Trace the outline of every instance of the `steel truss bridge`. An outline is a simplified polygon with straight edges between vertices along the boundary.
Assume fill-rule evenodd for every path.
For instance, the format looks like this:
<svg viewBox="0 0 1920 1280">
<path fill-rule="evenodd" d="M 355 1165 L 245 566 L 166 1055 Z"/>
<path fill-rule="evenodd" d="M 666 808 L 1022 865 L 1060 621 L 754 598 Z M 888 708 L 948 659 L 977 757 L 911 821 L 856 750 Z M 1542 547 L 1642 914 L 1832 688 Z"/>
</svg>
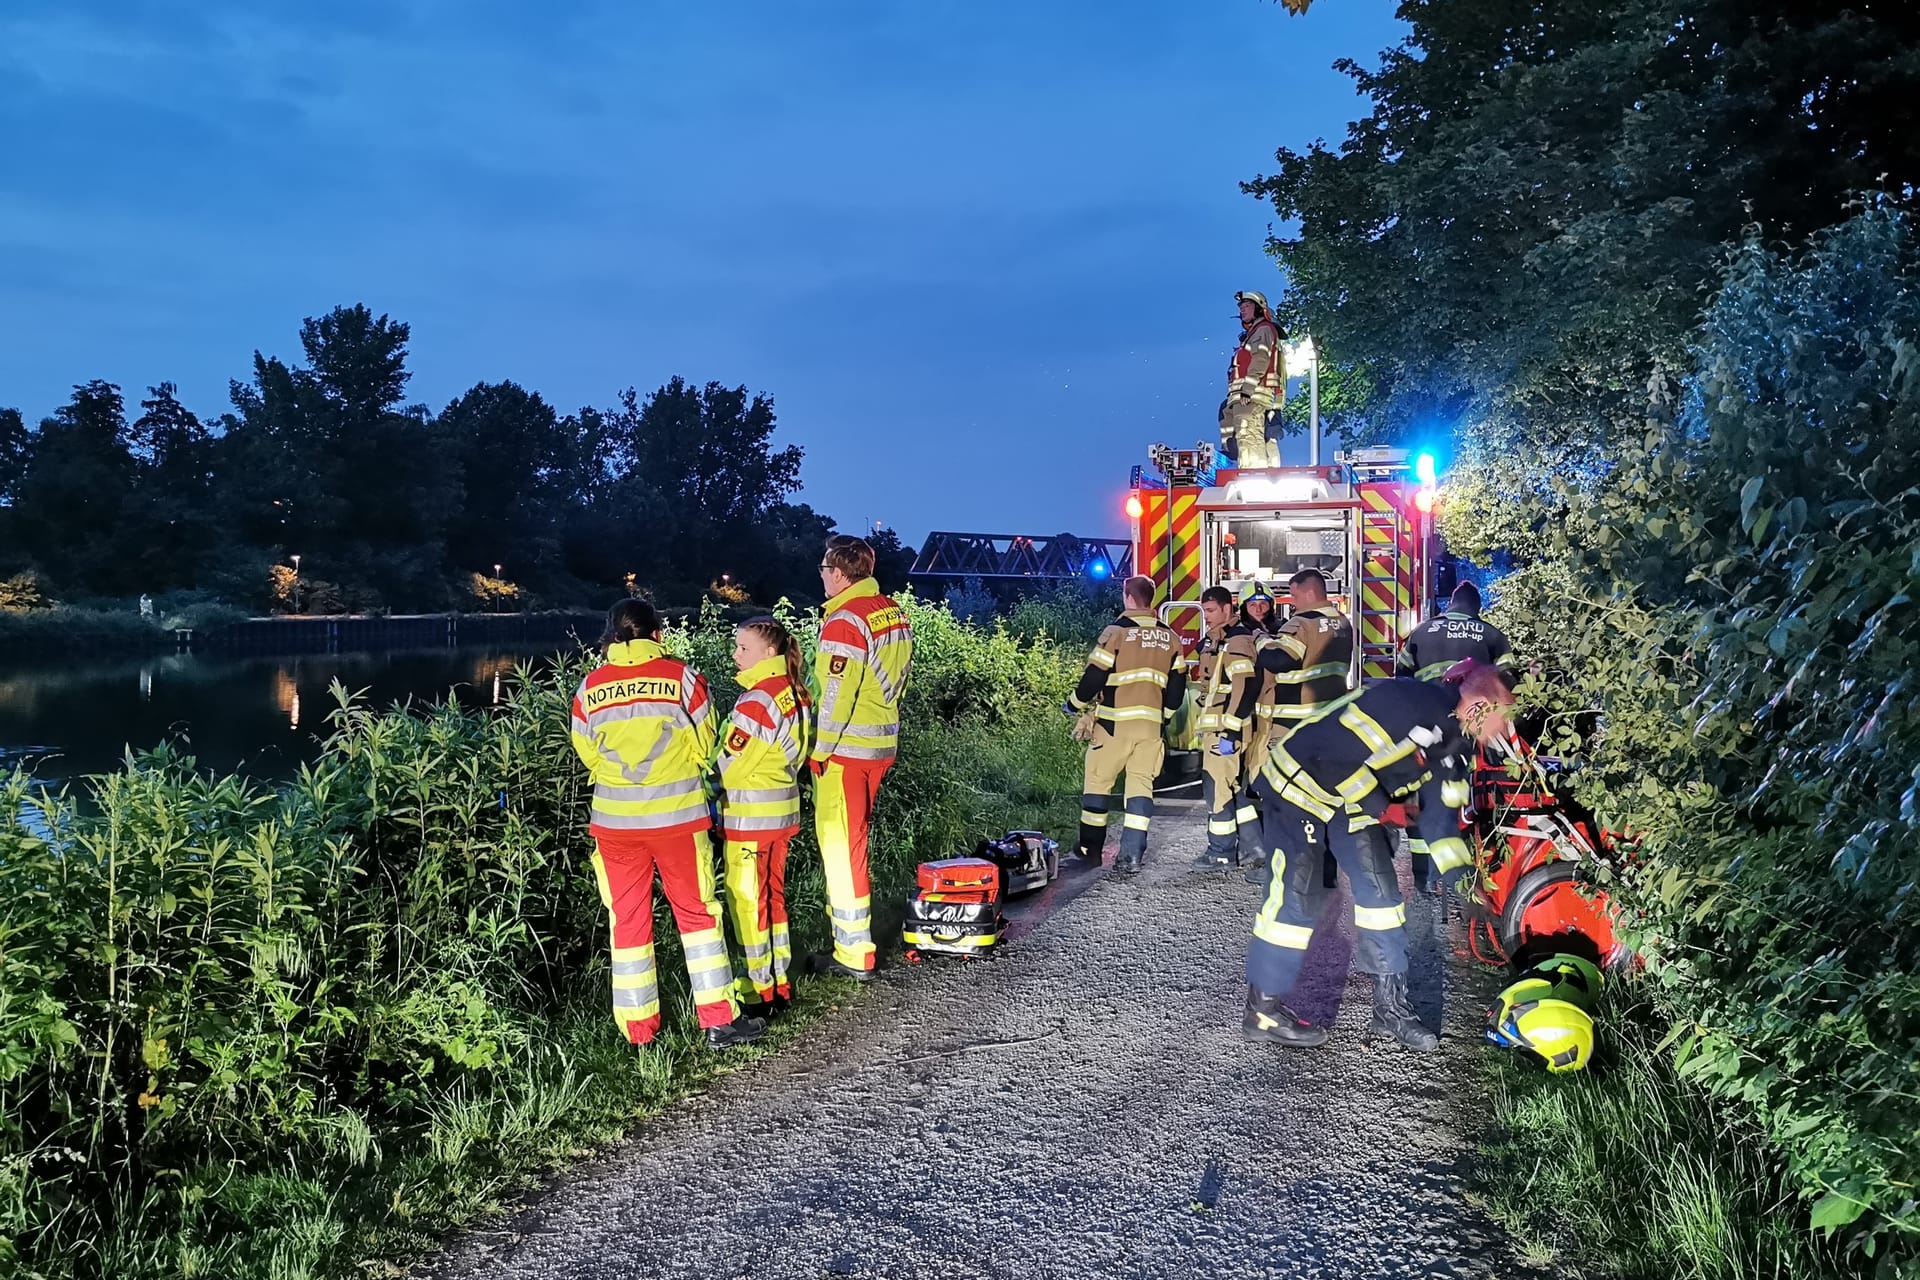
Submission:
<svg viewBox="0 0 1920 1280">
<path fill-rule="evenodd" d="M 954 580 L 977 578 L 984 580 L 1056 580 L 1125 578 L 1133 573 L 1133 549 L 1129 540 L 1065 535 L 1039 536 L 936 531 L 927 536 L 911 569 L 911 577 Z"/>
</svg>

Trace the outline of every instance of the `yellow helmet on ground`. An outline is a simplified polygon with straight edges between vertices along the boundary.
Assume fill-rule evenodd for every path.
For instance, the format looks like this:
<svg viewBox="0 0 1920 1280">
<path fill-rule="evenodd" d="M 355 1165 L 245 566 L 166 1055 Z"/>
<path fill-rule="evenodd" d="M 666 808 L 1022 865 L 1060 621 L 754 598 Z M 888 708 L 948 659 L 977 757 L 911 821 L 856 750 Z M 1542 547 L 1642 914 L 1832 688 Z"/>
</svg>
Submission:
<svg viewBox="0 0 1920 1280">
<path fill-rule="evenodd" d="M 1543 978 L 1555 986 L 1552 998 L 1567 1000 L 1591 1011 L 1604 983 L 1603 975 L 1598 966 L 1581 956 L 1565 953 L 1555 953 L 1531 965 L 1522 972 L 1521 978 Z"/>
<path fill-rule="evenodd" d="M 1552 997 L 1553 985 L 1547 978 L 1527 977 L 1514 982 L 1502 991 L 1488 1010 L 1485 1038 L 1491 1043 L 1510 1048 L 1524 1047 L 1512 1025 L 1516 1007 Z"/>
<path fill-rule="evenodd" d="M 1552 999 L 1539 999 L 1514 1005 L 1511 1016 L 1503 1026 L 1503 1033 L 1540 1056 L 1552 1074 L 1582 1070 L 1591 1059 L 1594 1046 L 1594 1028 L 1591 1015 L 1571 1002 Z"/>
</svg>

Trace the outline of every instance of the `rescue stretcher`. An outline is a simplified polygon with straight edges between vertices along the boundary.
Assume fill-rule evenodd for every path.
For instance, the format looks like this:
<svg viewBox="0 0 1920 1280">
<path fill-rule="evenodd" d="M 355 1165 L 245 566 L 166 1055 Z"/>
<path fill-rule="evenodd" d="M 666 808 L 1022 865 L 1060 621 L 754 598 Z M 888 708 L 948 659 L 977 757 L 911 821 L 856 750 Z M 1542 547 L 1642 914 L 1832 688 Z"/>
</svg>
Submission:
<svg viewBox="0 0 1920 1280">
<path fill-rule="evenodd" d="M 1469 946 L 1476 959 L 1496 966 L 1527 955 L 1554 952 L 1577 954 L 1608 968 L 1633 962 L 1633 953 L 1617 936 L 1614 914 L 1604 893 L 1579 883 L 1579 864 L 1597 859 L 1613 861 L 1631 857 L 1631 839 L 1601 826 L 1594 815 L 1555 782 L 1564 767 L 1558 759 L 1541 756 L 1516 738 L 1509 749 L 1519 774 L 1508 770 L 1506 761 L 1481 756 L 1473 777 L 1473 814 L 1468 831 L 1493 919 L 1470 923 Z"/>
</svg>

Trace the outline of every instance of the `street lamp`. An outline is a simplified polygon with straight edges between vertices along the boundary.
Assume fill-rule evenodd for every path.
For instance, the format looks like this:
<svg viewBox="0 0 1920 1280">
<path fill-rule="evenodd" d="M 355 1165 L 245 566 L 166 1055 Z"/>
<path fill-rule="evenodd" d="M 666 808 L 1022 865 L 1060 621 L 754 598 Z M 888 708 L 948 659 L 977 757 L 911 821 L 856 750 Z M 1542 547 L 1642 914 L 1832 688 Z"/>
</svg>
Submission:
<svg viewBox="0 0 1920 1280">
<path fill-rule="evenodd" d="M 299 614 L 299 577 L 301 556 L 293 553 L 290 557 L 294 572 L 294 580 L 291 585 L 292 605 L 294 613 Z"/>
<path fill-rule="evenodd" d="M 1310 400 L 1310 465 L 1319 466 L 1320 438 L 1317 345 L 1309 334 L 1286 346 L 1286 362 L 1290 371 L 1304 369 L 1309 380 Z"/>
</svg>

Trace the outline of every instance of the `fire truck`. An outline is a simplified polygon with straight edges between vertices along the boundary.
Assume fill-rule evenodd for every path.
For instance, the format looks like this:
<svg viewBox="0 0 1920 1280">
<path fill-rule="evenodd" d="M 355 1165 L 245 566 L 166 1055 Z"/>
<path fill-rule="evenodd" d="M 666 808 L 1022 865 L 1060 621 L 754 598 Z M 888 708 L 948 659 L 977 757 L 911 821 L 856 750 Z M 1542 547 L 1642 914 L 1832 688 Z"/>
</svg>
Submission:
<svg viewBox="0 0 1920 1280">
<path fill-rule="evenodd" d="M 1250 579 L 1264 583 L 1283 609 L 1287 578 L 1307 567 L 1321 571 L 1333 601 L 1356 623 L 1357 640 L 1347 687 L 1392 676 L 1401 641 L 1416 624 L 1438 611 L 1437 564 L 1444 549 L 1433 528 L 1437 483 L 1432 456 L 1381 446 L 1335 452 L 1333 464 L 1240 471 L 1215 467 L 1212 447 L 1150 448 L 1150 467 L 1135 466 L 1125 506 L 1131 527 L 1133 570 L 1154 579 L 1158 615 L 1192 648 L 1203 634 L 1199 597 L 1212 584 L 1235 592 Z M 1607 830 L 1545 780 L 1553 761 L 1536 759 L 1526 743 L 1515 741 L 1521 782 L 1500 761 L 1484 759 L 1476 773 L 1476 818 L 1471 829 L 1486 892 L 1501 923 L 1473 934 L 1474 953 L 1489 961 L 1569 949 L 1611 966 L 1631 958 L 1616 936 L 1606 897 L 1578 889 L 1574 866 L 1585 857 L 1612 856 L 1627 838 Z M 1188 787 L 1199 772 L 1190 710 L 1171 726 L 1169 759 L 1161 790 Z"/>
<path fill-rule="evenodd" d="M 1435 612 L 1433 508 L 1437 484 L 1430 455 L 1410 459 L 1405 449 L 1375 447 L 1336 452 L 1334 464 L 1252 470 L 1215 469 L 1212 447 L 1203 443 L 1190 450 L 1153 445 L 1149 465 L 1134 467 L 1125 507 L 1131 522 L 1134 571 L 1154 579 L 1159 616 L 1192 647 L 1201 637 L 1200 594 L 1216 584 L 1236 592 L 1249 579 L 1266 583 L 1284 609 L 1286 580 L 1301 569 L 1317 568 L 1327 580 L 1330 596 L 1355 623 L 1358 642 L 1348 684 L 1390 676 L 1401 640 L 1419 621 Z"/>
</svg>

